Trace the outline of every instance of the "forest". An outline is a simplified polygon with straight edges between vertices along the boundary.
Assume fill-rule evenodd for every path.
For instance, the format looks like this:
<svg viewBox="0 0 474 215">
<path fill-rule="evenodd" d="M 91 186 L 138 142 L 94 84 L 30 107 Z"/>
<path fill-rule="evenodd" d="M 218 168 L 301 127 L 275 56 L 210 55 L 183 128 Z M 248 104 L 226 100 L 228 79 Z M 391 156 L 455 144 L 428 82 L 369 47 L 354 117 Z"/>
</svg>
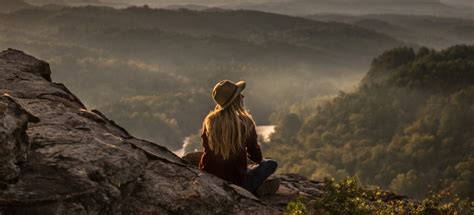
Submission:
<svg viewBox="0 0 474 215">
<path fill-rule="evenodd" d="M 271 144 L 264 145 L 266 154 L 280 161 L 280 172 L 297 172 L 318 180 L 328 177 L 340 179 L 354 175 L 366 184 L 376 185 L 418 198 L 424 197 L 431 190 L 439 191 L 448 190 L 464 197 L 474 198 L 474 158 L 472 153 L 474 149 L 474 78 L 474 46 L 458 45 L 439 51 L 426 48 L 398 48 L 387 51 L 373 60 L 371 67 L 356 91 L 347 93 L 341 92 L 336 97 L 321 105 L 305 104 L 296 104 L 289 109 L 281 110 L 272 117 L 278 125 L 271 139 Z M 314 109 L 310 116 L 303 110 Z"/>
</svg>

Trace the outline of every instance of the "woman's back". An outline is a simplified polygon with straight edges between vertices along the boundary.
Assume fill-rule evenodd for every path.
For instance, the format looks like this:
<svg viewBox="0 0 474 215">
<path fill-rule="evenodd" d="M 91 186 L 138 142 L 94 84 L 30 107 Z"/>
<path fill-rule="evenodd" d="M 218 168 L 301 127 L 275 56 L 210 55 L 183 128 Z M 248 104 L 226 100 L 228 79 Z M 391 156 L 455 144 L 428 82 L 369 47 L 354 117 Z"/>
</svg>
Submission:
<svg viewBox="0 0 474 215">
<path fill-rule="evenodd" d="M 204 150 L 204 153 L 199 164 L 199 168 L 205 171 L 213 174 L 223 179 L 231 182 L 240 186 L 243 186 L 244 184 L 247 172 L 247 158 L 251 159 L 254 163 L 259 163 L 262 161 L 262 157 L 261 150 L 258 144 L 256 130 L 254 125 L 250 130 L 249 135 L 245 142 L 245 147 L 240 148 L 235 154 L 231 155 L 228 159 L 224 159 L 223 156 L 218 154 L 212 150 L 209 146 L 209 142 L 208 138 L 206 134 L 206 130 L 203 130 L 201 137 Z"/>
</svg>

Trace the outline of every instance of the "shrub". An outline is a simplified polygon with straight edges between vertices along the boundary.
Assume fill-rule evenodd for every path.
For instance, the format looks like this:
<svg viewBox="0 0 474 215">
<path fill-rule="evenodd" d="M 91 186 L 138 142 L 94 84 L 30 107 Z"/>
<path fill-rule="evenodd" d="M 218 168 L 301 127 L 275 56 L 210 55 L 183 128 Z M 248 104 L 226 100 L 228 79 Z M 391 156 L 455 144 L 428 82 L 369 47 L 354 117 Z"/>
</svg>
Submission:
<svg viewBox="0 0 474 215">
<path fill-rule="evenodd" d="M 325 179 L 326 186 L 323 189 L 325 194 L 321 197 L 316 199 L 308 199 L 301 196 L 288 204 L 287 209 L 287 214 L 293 214 L 297 215 L 308 214 L 338 214 L 342 215 L 349 214 L 353 215 L 366 214 L 412 214 L 416 215 L 429 214 L 453 214 L 466 215 L 474 213 L 474 203 L 467 199 L 462 199 L 448 192 L 430 192 L 426 198 L 422 200 L 414 200 L 375 188 L 370 189 L 362 186 L 355 177 L 344 179 L 337 183 L 332 179 Z"/>
</svg>

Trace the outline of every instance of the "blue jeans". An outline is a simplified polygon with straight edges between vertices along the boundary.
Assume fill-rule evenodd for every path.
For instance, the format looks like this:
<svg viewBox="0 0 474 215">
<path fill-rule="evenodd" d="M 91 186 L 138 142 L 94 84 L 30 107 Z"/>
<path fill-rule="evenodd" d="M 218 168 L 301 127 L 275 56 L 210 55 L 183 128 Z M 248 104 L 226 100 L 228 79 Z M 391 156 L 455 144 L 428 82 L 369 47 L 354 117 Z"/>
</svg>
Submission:
<svg viewBox="0 0 474 215">
<path fill-rule="evenodd" d="M 278 163 L 274 160 L 268 159 L 264 159 L 261 163 L 254 167 L 247 170 L 246 180 L 244 184 L 244 188 L 251 192 L 255 192 L 259 186 L 263 184 L 263 183 L 268 177 L 274 173 L 278 165 Z"/>
</svg>

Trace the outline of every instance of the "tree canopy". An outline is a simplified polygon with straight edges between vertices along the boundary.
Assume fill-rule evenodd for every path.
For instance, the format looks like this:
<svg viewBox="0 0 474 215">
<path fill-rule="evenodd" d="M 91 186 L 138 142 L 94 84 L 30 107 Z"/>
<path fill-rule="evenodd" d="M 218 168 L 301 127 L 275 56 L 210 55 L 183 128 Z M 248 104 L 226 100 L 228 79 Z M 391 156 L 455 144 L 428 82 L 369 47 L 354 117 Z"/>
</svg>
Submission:
<svg viewBox="0 0 474 215">
<path fill-rule="evenodd" d="M 372 67 L 355 92 L 343 93 L 314 109 L 314 115 L 308 116 L 297 111 L 281 110 L 277 121 L 281 122 L 272 138 L 272 143 L 265 146 L 266 154 L 280 161 L 282 172 L 298 172 L 317 180 L 326 177 L 342 178 L 355 175 L 364 183 L 377 185 L 416 197 L 421 197 L 427 193 L 429 189 L 450 190 L 464 197 L 474 197 L 474 98 L 474 46 L 460 45 L 439 51 L 422 48 L 416 51 L 410 48 L 399 48 L 388 51 L 373 60 Z M 295 125 L 295 120 L 287 120 L 298 117 L 303 121 L 302 125 Z M 292 131 L 286 125 L 299 130 L 288 136 L 288 131 Z"/>
</svg>

